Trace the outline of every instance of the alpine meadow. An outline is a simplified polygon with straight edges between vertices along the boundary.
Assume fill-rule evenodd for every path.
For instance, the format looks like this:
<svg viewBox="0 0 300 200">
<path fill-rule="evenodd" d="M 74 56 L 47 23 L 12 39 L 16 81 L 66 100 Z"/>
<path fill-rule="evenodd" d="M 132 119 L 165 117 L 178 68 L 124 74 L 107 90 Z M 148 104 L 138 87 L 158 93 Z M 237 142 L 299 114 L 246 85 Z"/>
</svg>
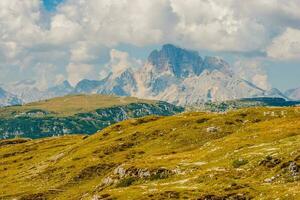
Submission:
<svg viewBox="0 0 300 200">
<path fill-rule="evenodd" d="M 199 200 L 300 200 L 300 0 L 276 0 L 111 0 L 0 0 L 0 200 L 151 200 L 176 199 Z"/>
</svg>

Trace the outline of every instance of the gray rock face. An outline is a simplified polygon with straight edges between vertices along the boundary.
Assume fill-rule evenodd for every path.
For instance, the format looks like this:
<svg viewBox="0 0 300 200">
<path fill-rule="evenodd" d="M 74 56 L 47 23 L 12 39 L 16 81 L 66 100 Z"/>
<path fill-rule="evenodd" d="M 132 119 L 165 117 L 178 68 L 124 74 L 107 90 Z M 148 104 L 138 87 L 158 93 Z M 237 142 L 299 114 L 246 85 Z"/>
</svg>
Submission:
<svg viewBox="0 0 300 200">
<path fill-rule="evenodd" d="M 78 83 L 75 88 L 73 92 L 76 93 L 88 93 L 86 94 L 92 93 L 96 93 L 98 87 L 102 86 L 104 83 L 104 81 L 90 80 L 85 79 L 78 82 Z"/>
<path fill-rule="evenodd" d="M 120 96 L 131 96 L 131 94 L 137 91 L 137 84 L 135 79 L 133 70 L 129 68 L 128 68 L 116 74 L 111 74 L 107 77 L 105 82 L 102 86 L 98 87 L 97 93 L 106 94 L 112 94 Z"/>
<path fill-rule="evenodd" d="M 166 72 L 164 71 L 169 71 L 174 74 L 177 78 L 183 78 L 195 75 L 199 75 L 203 70 L 203 61 L 202 59 L 196 51 L 191 51 L 175 47 L 176 46 L 169 44 L 165 44 L 160 51 L 154 50 L 150 55 L 148 59 L 149 63 L 156 67 L 157 71 Z"/>
<path fill-rule="evenodd" d="M 50 96 L 63 96 L 72 92 L 74 89 L 70 84 L 68 81 L 64 81 L 64 82 L 58 85 L 51 88 L 49 88 L 47 92 L 48 92 Z"/>
</svg>

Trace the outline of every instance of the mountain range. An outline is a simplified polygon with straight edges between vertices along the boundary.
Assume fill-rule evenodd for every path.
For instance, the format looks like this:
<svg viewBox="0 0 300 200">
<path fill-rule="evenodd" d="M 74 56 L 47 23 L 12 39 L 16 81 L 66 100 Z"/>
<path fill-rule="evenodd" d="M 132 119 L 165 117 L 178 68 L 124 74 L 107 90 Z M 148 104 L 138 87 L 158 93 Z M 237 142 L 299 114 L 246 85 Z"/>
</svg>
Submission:
<svg viewBox="0 0 300 200">
<path fill-rule="evenodd" d="M 300 100 L 300 86 L 299 88 L 291 89 L 286 91 L 285 94 L 287 96 L 292 99 L 299 100 Z"/>
<path fill-rule="evenodd" d="M 18 100 L 12 101 L 5 100 L 5 97 L 0 96 L 1 101 L 7 101 L 7 103 L 2 103 L 2 105 L 25 103 L 71 94 L 76 94 L 80 93 L 89 94 L 111 94 L 119 96 L 132 96 L 140 98 L 149 99 L 161 100 L 178 105 L 194 105 L 201 104 L 208 101 L 222 101 L 234 99 L 257 97 L 276 97 L 298 99 L 300 98 L 300 89 L 291 91 L 284 94 L 277 89 L 265 90 L 248 81 L 241 78 L 234 73 L 230 65 L 225 61 L 218 57 L 201 57 L 198 52 L 185 49 L 170 44 L 166 44 L 159 50 L 152 51 L 144 65 L 136 70 L 128 66 L 115 72 L 111 72 L 107 77 L 101 80 L 82 80 L 74 87 L 67 81 L 43 91 L 38 89 L 35 81 L 29 80 L 23 81 L 3 87 L 10 93 L 15 95 Z"/>
<path fill-rule="evenodd" d="M 0 107 L 13 105 L 22 104 L 22 100 L 17 97 L 14 95 L 6 91 L 1 88 L 0 89 Z"/>
</svg>

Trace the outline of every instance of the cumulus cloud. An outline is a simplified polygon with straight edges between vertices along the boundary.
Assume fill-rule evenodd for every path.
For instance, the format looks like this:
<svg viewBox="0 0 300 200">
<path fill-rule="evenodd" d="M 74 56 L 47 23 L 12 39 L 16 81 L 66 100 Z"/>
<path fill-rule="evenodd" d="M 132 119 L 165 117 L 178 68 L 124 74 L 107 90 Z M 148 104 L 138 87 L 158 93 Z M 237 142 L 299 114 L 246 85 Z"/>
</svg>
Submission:
<svg viewBox="0 0 300 200">
<path fill-rule="evenodd" d="M 36 66 L 55 66 L 55 73 L 49 73 L 54 81 L 57 74 L 62 74 L 74 83 L 83 77 L 90 77 L 90 74 L 103 74 L 106 65 L 99 62 L 99 57 L 106 57 L 110 49 L 114 49 L 119 44 L 128 44 L 142 47 L 146 45 L 155 45 L 165 43 L 173 43 L 183 47 L 200 50 L 236 52 L 240 53 L 251 52 L 266 52 L 269 57 L 279 59 L 299 59 L 300 0 L 254 0 L 250 1 L 230 0 L 153 0 L 149 1 L 141 0 L 64 0 L 52 14 L 46 13 L 40 0 L 2 0 L 0 4 L 0 68 L 3 78 L 7 72 L 7 68 L 15 69 L 19 67 L 20 76 L 26 70 L 38 78 L 40 72 L 36 70 Z M 111 60 L 107 59 L 108 65 L 119 67 L 126 65 L 134 65 L 135 61 L 130 59 L 126 53 L 114 50 L 110 51 Z"/>
<path fill-rule="evenodd" d="M 121 51 L 114 49 L 113 48 L 110 52 L 110 61 L 108 65 L 108 67 L 110 67 L 112 72 L 119 73 L 117 72 L 122 71 L 125 69 L 130 68 L 134 69 L 141 66 L 142 65 L 142 61 L 129 56 L 130 55 L 126 52 Z"/>
<path fill-rule="evenodd" d="M 271 45 L 267 48 L 267 55 L 273 58 L 282 60 L 291 59 L 300 59 L 300 29 L 298 29 L 288 28 L 283 34 L 277 37 L 273 40 Z"/>
<path fill-rule="evenodd" d="M 236 15 L 237 10 L 232 7 L 234 1 L 226 1 L 198 0 L 189 0 L 183 1 L 173 0 L 172 5 L 180 20 L 176 27 L 176 31 L 177 37 L 182 45 L 188 44 L 194 48 L 198 48 L 221 51 L 253 51 L 261 48 L 267 42 L 267 34 L 265 28 L 258 22 L 254 20 L 250 20 L 248 16 L 238 17 Z"/>
<path fill-rule="evenodd" d="M 86 64 L 81 64 L 71 63 L 67 66 L 68 80 L 72 86 L 76 85 L 80 80 L 88 78 L 95 78 L 94 71 L 94 70 L 93 66 Z"/>
</svg>

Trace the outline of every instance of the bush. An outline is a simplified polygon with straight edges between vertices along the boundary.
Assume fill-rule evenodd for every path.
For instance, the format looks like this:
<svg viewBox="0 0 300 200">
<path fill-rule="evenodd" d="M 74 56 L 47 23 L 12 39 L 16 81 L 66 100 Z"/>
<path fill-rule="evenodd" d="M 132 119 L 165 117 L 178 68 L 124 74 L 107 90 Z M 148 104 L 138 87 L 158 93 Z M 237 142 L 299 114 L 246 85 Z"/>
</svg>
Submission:
<svg viewBox="0 0 300 200">
<path fill-rule="evenodd" d="M 135 182 L 135 178 L 131 177 L 126 178 L 122 179 L 121 179 L 119 183 L 118 182 L 117 187 L 127 187 L 131 185 Z"/>
<path fill-rule="evenodd" d="M 197 119 L 196 122 L 199 123 L 203 123 L 208 121 L 210 119 L 204 118 L 200 118 L 202 119 Z"/>
<path fill-rule="evenodd" d="M 249 162 L 247 160 L 241 159 L 237 159 L 239 160 L 234 160 L 232 163 L 232 165 L 234 168 L 238 168 L 242 166 L 247 164 Z"/>
</svg>

